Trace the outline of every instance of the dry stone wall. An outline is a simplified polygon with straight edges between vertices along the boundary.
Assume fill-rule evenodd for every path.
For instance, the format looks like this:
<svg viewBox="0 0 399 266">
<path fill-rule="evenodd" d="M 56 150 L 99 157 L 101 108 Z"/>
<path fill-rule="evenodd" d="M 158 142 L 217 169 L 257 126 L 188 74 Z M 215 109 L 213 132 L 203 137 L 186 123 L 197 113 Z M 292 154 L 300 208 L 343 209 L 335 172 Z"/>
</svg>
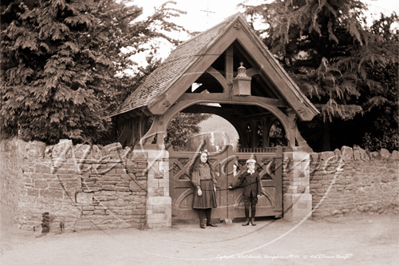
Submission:
<svg viewBox="0 0 399 266">
<path fill-rule="evenodd" d="M 15 215 L 15 221 L 20 228 L 30 230 L 41 228 L 44 218 L 49 216 L 50 230 L 73 231 L 84 229 L 137 228 L 145 227 L 146 215 L 147 173 L 147 160 L 145 152 L 133 151 L 128 147 L 124 149 L 117 143 L 106 146 L 73 145 L 70 140 L 61 140 L 58 145 L 48 146 L 41 142 L 25 142 L 21 140 L 14 139 L 1 142 L 1 202 L 12 208 Z"/>
<path fill-rule="evenodd" d="M 395 150 L 392 154 L 388 151 L 383 149 L 378 152 L 374 152 L 370 153 L 358 147 L 351 148 L 345 146 L 340 149 L 333 152 L 311 153 L 310 172 L 310 192 L 312 195 L 313 218 L 317 218 L 348 215 L 355 214 L 366 214 L 399 213 L 399 152 Z"/>
</svg>

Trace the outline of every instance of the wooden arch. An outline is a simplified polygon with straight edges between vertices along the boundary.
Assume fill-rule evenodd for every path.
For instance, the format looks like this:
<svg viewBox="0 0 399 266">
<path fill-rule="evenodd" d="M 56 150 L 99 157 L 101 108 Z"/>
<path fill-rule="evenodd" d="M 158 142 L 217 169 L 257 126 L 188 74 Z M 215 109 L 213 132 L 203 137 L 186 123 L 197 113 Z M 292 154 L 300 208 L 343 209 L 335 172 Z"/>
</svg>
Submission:
<svg viewBox="0 0 399 266">
<path fill-rule="evenodd" d="M 275 59 L 265 46 L 251 29 L 249 25 L 241 14 L 236 14 L 220 24 L 208 30 L 179 46 L 125 101 L 114 115 L 121 117 L 121 123 L 125 123 L 125 129 L 120 140 L 126 145 L 136 145 L 139 138 L 141 144 L 153 144 L 164 145 L 167 126 L 171 118 L 177 113 L 191 106 L 200 106 L 205 103 L 218 103 L 224 106 L 238 105 L 243 114 L 238 116 L 242 119 L 249 116 L 252 122 L 250 128 L 253 133 L 259 126 L 259 121 L 262 120 L 262 129 L 269 131 L 271 124 L 271 117 L 278 119 L 285 131 L 289 147 L 305 147 L 310 149 L 306 142 L 300 135 L 296 125 L 297 118 L 303 121 L 309 121 L 319 113 Z M 225 116 L 242 136 L 245 126 L 235 123 L 232 118 Z M 148 132 L 144 133 L 143 128 L 147 129 L 147 121 L 149 116 L 153 116 L 153 122 Z M 197 90 L 192 90 L 193 83 L 202 83 L 206 85 Z M 243 66 L 247 68 L 243 79 L 238 73 Z M 256 138 L 252 135 L 252 148 L 256 146 Z M 239 83 L 245 79 L 252 81 L 245 83 Z M 263 134 L 262 145 L 266 142 Z M 262 115 L 262 108 L 266 110 Z"/>
<path fill-rule="evenodd" d="M 184 95 L 180 101 L 169 109 L 164 115 L 156 116 L 152 125 L 148 132 L 144 135 L 143 139 L 147 140 L 152 140 L 153 136 L 157 135 L 157 145 L 164 145 L 163 141 L 166 136 L 167 127 L 171 119 L 179 112 L 185 109 L 190 106 L 200 103 L 213 103 L 216 101 L 211 101 L 211 98 L 199 99 L 190 96 Z M 295 121 L 290 121 L 289 116 L 285 115 L 280 109 L 273 105 L 268 104 L 266 99 L 266 101 L 260 97 L 249 96 L 249 97 L 244 98 L 247 105 L 256 105 L 265 109 L 271 112 L 281 123 L 284 128 L 287 138 L 289 142 L 289 147 L 293 148 L 295 145 L 296 131 L 295 133 L 296 125 L 291 124 Z M 234 99 L 234 97 L 231 99 L 220 99 L 216 102 L 221 104 L 225 103 L 234 104 L 243 104 L 243 98 Z M 238 132 L 237 125 L 233 123 L 229 121 L 236 129 Z"/>
</svg>

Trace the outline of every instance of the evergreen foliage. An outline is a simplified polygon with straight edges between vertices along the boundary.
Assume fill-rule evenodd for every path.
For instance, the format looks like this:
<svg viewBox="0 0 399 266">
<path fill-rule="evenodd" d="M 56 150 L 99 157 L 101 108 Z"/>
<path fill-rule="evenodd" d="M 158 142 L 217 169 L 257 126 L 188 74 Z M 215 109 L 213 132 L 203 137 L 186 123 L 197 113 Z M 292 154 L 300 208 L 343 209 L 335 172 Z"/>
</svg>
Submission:
<svg viewBox="0 0 399 266">
<path fill-rule="evenodd" d="M 182 150 L 195 150 L 198 145 L 193 147 L 186 147 L 191 144 L 190 139 L 195 136 L 195 134 L 200 132 L 200 127 L 197 125 L 202 121 L 207 119 L 212 115 L 206 114 L 202 114 L 186 113 L 178 112 L 172 119 L 168 125 L 167 131 L 168 141 L 169 144 L 172 145 L 175 151 Z"/>
<path fill-rule="evenodd" d="M 370 90 L 364 85 L 365 92 L 361 94 L 367 95 L 364 106 L 367 112 L 364 118 L 367 121 L 372 121 L 372 123 L 363 123 L 368 125 L 362 138 L 363 142 L 362 145 L 368 149 L 374 151 L 383 148 L 390 150 L 399 150 L 399 63 L 394 60 L 387 60 L 379 64 L 369 64 L 366 71 L 369 78 L 380 83 L 381 87 L 377 90 Z M 395 13 L 390 16 L 381 15 L 380 19 L 376 20 L 370 28 L 371 32 L 379 36 L 382 41 L 398 46 L 399 44 L 399 32 L 393 33 L 390 29 L 393 23 L 399 20 Z M 398 50 L 398 47 L 393 48 Z"/>
<path fill-rule="evenodd" d="M 142 21 L 137 21 L 143 10 L 136 6 L 126 6 L 127 1 L 105 0 L 50 0 L 28 1 L 13 1 L 2 1 L 1 8 L 2 29 L 1 34 L 2 55 L 1 60 L 1 129 L 2 137 L 18 136 L 26 140 L 38 140 L 52 144 L 63 138 L 68 138 L 78 142 L 88 143 L 99 142 L 109 138 L 114 124 L 108 116 L 130 92 L 134 90 L 159 63 L 153 56 L 156 51 L 156 47 L 149 45 L 154 40 L 161 38 L 175 45 L 179 42 L 167 36 L 164 32 L 185 30 L 167 20 L 172 16 L 178 16 L 182 11 L 168 7 L 170 2 L 165 3 L 150 16 Z M 131 59 L 131 55 L 151 49 L 147 68 L 138 67 Z M 133 77 L 119 74 L 128 68 L 135 69 L 137 74 Z"/>
<path fill-rule="evenodd" d="M 391 76 L 396 81 L 390 82 L 385 79 L 380 79 L 375 72 L 385 72 L 388 67 L 397 68 L 399 57 L 399 33 L 392 30 L 392 22 L 398 22 L 398 17 L 395 12 L 389 17 L 382 17 L 369 28 L 365 26 L 366 19 L 363 14 L 367 7 L 360 1 L 356 0 L 276 0 L 269 4 L 263 4 L 256 6 L 243 6 L 252 23 L 258 18 L 269 27 L 265 30 L 258 31 L 259 35 L 264 37 L 264 42 L 305 94 L 319 110 L 321 114 L 312 121 L 301 128 L 303 134 L 315 151 L 332 149 L 330 131 L 335 126 L 337 121 L 351 121 L 355 118 L 359 119 L 374 109 L 383 109 L 390 105 L 390 129 L 398 128 L 397 111 L 397 77 Z M 340 134 L 352 134 L 341 130 Z M 348 146 L 353 143 L 343 143 Z M 336 143 L 344 144 L 340 141 Z"/>
</svg>

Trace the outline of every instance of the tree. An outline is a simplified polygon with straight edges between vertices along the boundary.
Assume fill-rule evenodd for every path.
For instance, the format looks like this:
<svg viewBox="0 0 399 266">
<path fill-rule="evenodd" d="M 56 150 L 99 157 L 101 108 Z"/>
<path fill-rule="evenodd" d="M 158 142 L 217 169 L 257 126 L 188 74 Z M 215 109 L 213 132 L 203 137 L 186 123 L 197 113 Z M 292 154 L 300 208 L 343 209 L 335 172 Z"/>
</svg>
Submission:
<svg viewBox="0 0 399 266">
<path fill-rule="evenodd" d="M 211 116 L 209 114 L 183 113 L 179 112 L 173 117 L 168 126 L 167 131 L 168 143 L 172 145 L 175 151 L 185 149 L 190 150 L 194 150 L 198 147 L 186 147 L 191 145 L 190 138 L 195 134 L 200 132 L 200 127 L 197 125 L 202 121 L 207 119 Z"/>
<path fill-rule="evenodd" d="M 63 138 L 69 138 L 77 142 L 96 142 L 110 135 L 112 131 L 112 121 L 108 116 L 123 98 L 127 94 L 139 85 L 145 77 L 159 62 L 152 57 L 157 47 L 149 45 L 153 40 L 161 38 L 175 45 L 180 42 L 167 36 L 164 32 L 184 30 L 168 20 L 171 16 L 178 16 L 182 11 L 167 7 L 169 2 L 165 3 L 150 16 L 143 21 L 136 21 L 142 13 L 142 8 L 124 5 L 129 1 L 103 0 L 53 0 L 25 1 L 2 1 L 1 12 L 2 31 L 1 88 L 1 132 L 3 138 L 17 135 L 26 140 L 39 140 L 51 144 Z M 145 68 L 137 68 L 135 77 L 130 78 L 125 75 L 116 76 L 129 68 L 135 68 L 137 64 L 131 60 L 131 55 L 147 50 L 153 51 L 148 58 L 149 65 Z M 122 52 L 124 48 L 129 48 L 127 52 Z"/>
<path fill-rule="evenodd" d="M 399 149 L 399 84 L 399 65 L 397 61 L 393 59 L 388 58 L 384 63 L 376 64 L 368 64 L 366 68 L 368 77 L 373 80 L 381 83 L 379 90 L 367 91 L 364 107 L 368 110 L 364 118 L 367 121 L 372 121 L 372 123 L 364 123 L 368 125 L 363 132 L 362 144 L 367 150 L 374 151 L 383 148 L 387 149 L 391 151 Z M 395 13 L 388 16 L 381 15 L 380 19 L 374 21 L 369 30 L 373 33 L 380 36 L 381 41 L 398 45 L 399 41 L 399 29 L 395 32 L 391 31 L 392 24 L 398 21 L 398 17 Z M 363 90 L 369 90 L 365 85 Z"/>
<path fill-rule="evenodd" d="M 253 20 L 259 16 L 269 27 L 265 30 L 257 32 L 264 37 L 265 43 L 305 94 L 306 94 L 322 114 L 309 123 L 299 126 L 302 133 L 314 150 L 331 150 L 331 131 L 337 121 L 348 121 L 368 111 L 366 97 L 381 90 L 382 86 L 380 82 L 367 74 L 370 68 L 386 65 L 388 61 L 394 64 L 398 63 L 398 41 L 387 41 L 378 33 L 365 27 L 365 19 L 362 12 L 367 8 L 361 1 L 353 0 L 326 0 L 322 1 L 310 0 L 277 0 L 270 4 L 263 4 L 256 6 L 245 6 L 247 15 Z M 395 13 L 392 18 L 397 21 L 397 17 Z"/>
</svg>

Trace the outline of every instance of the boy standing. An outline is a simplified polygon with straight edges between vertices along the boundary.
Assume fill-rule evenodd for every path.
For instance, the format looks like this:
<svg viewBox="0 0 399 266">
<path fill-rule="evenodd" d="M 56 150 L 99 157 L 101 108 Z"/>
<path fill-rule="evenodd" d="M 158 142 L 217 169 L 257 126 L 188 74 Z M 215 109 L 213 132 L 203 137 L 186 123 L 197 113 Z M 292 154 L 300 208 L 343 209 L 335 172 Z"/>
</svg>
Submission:
<svg viewBox="0 0 399 266">
<path fill-rule="evenodd" d="M 256 206 L 258 199 L 261 195 L 262 188 L 260 179 L 259 172 L 255 171 L 255 167 L 256 161 L 254 160 L 252 154 L 251 158 L 246 161 L 247 167 L 247 171 L 240 175 L 237 181 L 232 185 L 227 188 L 234 189 L 238 187 L 243 187 L 243 199 L 245 208 L 245 212 L 246 222 L 242 226 L 247 226 L 251 222 L 252 226 L 256 226 L 255 221 L 254 223 L 256 212 Z M 251 215 L 252 217 L 250 221 L 249 217 L 249 206 L 251 206 Z"/>
</svg>

